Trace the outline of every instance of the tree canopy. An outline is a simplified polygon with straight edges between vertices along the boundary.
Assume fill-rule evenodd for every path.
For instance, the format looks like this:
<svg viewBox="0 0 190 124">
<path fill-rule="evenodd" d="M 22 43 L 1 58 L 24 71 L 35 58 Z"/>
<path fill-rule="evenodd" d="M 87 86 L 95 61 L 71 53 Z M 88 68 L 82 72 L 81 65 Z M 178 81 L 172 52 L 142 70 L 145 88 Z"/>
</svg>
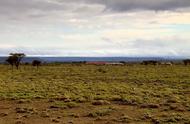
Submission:
<svg viewBox="0 0 190 124">
<path fill-rule="evenodd" d="M 6 61 L 11 65 L 12 65 L 13 68 L 14 64 L 18 70 L 19 68 L 19 66 L 21 61 L 26 55 L 23 53 L 10 53 L 10 55 Z"/>
</svg>

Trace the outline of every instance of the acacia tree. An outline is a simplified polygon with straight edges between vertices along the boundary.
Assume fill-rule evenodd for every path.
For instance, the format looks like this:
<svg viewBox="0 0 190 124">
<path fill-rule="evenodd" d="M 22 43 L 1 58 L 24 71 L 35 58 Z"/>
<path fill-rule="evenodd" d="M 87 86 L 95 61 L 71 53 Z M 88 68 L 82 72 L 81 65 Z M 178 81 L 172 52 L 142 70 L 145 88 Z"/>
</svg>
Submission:
<svg viewBox="0 0 190 124">
<path fill-rule="evenodd" d="M 25 56 L 25 54 L 23 53 L 10 53 L 10 55 L 6 61 L 12 66 L 12 70 L 14 66 L 15 65 L 18 70 L 19 68 L 19 66 L 21 61 Z"/>
<path fill-rule="evenodd" d="M 183 62 L 186 66 L 187 65 L 189 64 L 190 66 L 190 59 L 185 59 L 187 60 L 183 60 Z"/>
<path fill-rule="evenodd" d="M 41 64 L 42 62 L 39 60 L 33 60 L 32 65 L 37 67 L 37 70 L 38 68 Z"/>
</svg>

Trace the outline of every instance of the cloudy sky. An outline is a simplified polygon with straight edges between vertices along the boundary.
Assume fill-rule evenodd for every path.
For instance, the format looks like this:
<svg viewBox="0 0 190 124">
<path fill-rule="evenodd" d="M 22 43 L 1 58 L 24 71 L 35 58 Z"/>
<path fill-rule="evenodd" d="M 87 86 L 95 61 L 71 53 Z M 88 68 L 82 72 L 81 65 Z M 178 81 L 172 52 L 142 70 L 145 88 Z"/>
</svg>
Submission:
<svg viewBox="0 0 190 124">
<path fill-rule="evenodd" d="M 40 55 L 63 56 L 186 56 L 190 57 L 190 0 L 0 0 L 0 55 L 6 55 L 12 52 L 23 52 L 29 55 Z"/>
</svg>

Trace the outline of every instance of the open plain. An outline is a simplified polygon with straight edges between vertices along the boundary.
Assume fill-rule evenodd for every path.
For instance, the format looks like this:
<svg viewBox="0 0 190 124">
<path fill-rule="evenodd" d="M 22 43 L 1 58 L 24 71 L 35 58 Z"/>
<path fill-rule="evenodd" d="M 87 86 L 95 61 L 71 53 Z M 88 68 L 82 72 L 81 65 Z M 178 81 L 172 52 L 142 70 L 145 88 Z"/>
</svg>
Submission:
<svg viewBox="0 0 190 124">
<path fill-rule="evenodd" d="M 80 64 L 52 64 L 42 66 L 38 69 L 35 68 L 29 65 L 22 65 L 20 70 L 11 70 L 11 67 L 7 65 L 0 65 L 0 124 L 69 124 L 118 124 L 122 123 L 141 124 L 190 124 L 190 66 L 178 65 L 169 66 L 165 65 L 146 65 L 148 66 L 135 64 L 133 65 L 105 65 L 101 66 Z"/>
</svg>

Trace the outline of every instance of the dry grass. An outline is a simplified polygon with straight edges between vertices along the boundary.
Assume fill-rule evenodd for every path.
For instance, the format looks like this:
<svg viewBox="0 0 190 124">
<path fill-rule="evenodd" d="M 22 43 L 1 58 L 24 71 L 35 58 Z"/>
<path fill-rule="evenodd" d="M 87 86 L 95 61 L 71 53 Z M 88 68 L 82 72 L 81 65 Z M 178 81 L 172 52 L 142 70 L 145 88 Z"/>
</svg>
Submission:
<svg viewBox="0 0 190 124">
<path fill-rule="evenodd" d="M 112 121 L 113 123 L 132 122 L 139 122 L 146 123 L 144 122 L 159 123 L 186 123 L 190 122 L 190 67 L 181 65 L 167 66 L 145 66 L 141 65 L 125 66 L 110 66 L 79 65 L 63 64 L 63 65 L 41 66 L 38 70 L 30 66 L 22 66 L 20 71 L 15 70 L 12 72 L 10 67 L 5 65 L 0 65 L 0 97 L 1 101 L 6 100 L 4 101 L 14 100 L 19 101 L 15 104 L 27 104 L 32 106 L 33 102 L 31 101 L 40 100 L 44 99 L 48 101 L 48 109 L 51 106 L 61 110 L 66 109 L 70 110 L 74 109 L 78 110 L 79 109 L 84 110 L 84 106 L 90 108 L 95 103 L 99 103 L 103 101 L 110 104 L 101 104 L 95 107 L 97 110 L 87 111 L 85 114 L 95 118 L 99 117 L 107 118 L 106 122 Z M 120 114 L 119 109 L 124 106 L 126 107 L 131 106 L 136 110 L 131 118 L 131 114 L 121 113 L 123 112 L 132 111 L 123 109 Z M 116 106 L 118 110 L 109 109 L 110 106 Z M 171 117 L 162 115 L 173 114 L 173 117 Z M 101 106 L 109 107 L 105 109 L 101 109 Z M 101 119 L 96 119 L 100 122 L 106 121 Z M 145 114 L 137 114 L 139 111 Z M 122 115 L 119 117 L 115 116 L 118 114 Z M 87 118 L 84 114 L 82 117 Z"/>
</svg>

